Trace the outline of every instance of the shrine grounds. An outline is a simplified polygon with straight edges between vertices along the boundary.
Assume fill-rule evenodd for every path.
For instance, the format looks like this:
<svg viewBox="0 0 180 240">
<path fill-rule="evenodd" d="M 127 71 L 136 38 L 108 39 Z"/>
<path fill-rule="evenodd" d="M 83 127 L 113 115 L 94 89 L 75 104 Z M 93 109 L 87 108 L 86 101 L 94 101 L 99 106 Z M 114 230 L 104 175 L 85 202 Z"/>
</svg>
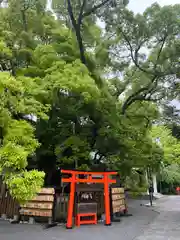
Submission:
<svg viewBox="0 0 180 240">
<path fill-rule="evenodd" d="M 153 222 L 157 218 L 159 214 L 156 210 L 156 206 L 153 210 L 149 207 L 141 206 L 140 207 L 141 203 L 146 203 L 146 201 L 134 200 L 130 200 L 129 205 L 129 212 L 134 215 L 130 217 L 123 217 L 120 223 L 113 223 L 112 226 L 107 227 L 102 224 L 98 224 L 97 226 L 92 225 L 82 226 L 79 228 L 75 228 L 71 230 L 66 230 L 64 226 L 59 226 L 48 229 L 44 229 L 41 225 L 37 224 L 33 225 L 25 224 L 21 224 L 15 225 L 5 221 L 0 221 L 0 240 L 81 240 L 90 240 L 94 239 L 101 240 L 113 240 L 118 239 L 127 240 L 131 240 L 143 234 L 143 231 L 148 228 L 149 224 Z M 180 223 L 180 217 L 179 219 L 179 225 Z M 161 199 L 157 201 L 162 201 Z"/>
<path fill-rule="evenodd" d="M 35 225 L 23 224 L 13 225 L 6 221 L 0 221 L 0 240 L 93 240 L 91 239 L 98 240 L 155 240 L 180 240 L 180 196 L 168 196 L 156 201 L 156 206 L 152 208 L 139 205 L 147 203 L 147 201 L 133 200 L 129 201 L 129 212 L 134 215 L 130 217 L 123 217 L 120 223 L 113 223 L 112 226 L 107 227 L 102 224 L 95 225 L 82 226 L 79 228 L 75 228 L 71 230 L 66 230 L 64 226 L 58 226 L 53 228 L 47 229 L 43 229 L 42 225 L 36 224 Z"/>
</svg>

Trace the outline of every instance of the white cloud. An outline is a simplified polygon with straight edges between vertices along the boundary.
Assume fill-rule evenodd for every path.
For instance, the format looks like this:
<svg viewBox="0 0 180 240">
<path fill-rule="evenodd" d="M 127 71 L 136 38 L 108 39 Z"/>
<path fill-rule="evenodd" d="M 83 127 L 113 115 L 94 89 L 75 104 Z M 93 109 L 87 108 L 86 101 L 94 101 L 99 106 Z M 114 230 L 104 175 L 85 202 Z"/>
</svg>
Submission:
<svg viewBox="0 0 180 240">
<path fill-rule="evenodd" d="M 152 5 L 152 4 L 156 2 L 160 4 L 161 6 L 168 5 L 180 4 L 180 0 L 156 0 L 158 1 L 152 0 L 130 0 L 129 3 L 130 1 L 129 5 L 129 9 L 130 9 L 136 13 L 141 13 L 148 7 Z"/>
</svg>

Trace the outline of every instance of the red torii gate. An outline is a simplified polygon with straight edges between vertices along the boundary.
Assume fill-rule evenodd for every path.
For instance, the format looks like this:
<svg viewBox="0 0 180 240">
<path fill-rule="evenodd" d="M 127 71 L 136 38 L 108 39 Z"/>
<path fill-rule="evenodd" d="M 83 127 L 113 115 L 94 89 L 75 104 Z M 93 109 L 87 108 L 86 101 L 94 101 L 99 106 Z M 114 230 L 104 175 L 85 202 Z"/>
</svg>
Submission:
<svg viewBox="0 0 180 240">
<path fill-rule="evenodd" d="M 61 170 L 61 173 L 64 174 L 71 174 L 71 177 L 67 178 L 62 178 L 62 182 L 65 183 L 71 183 L 70 188 L 70 194 L 68 206 L 68 212 L 66 228 L 69 229 L 73 228 L 72 227 L 72 222 L 74 205 L 75 191 L 75 184 L 78 183 L 100 183 L 104 184 L 104 192 L 105 212 L 106 220 L 105 222 L 107 226 L 110 225 L 111 225 L 110 208 L 109 188 L 109 184 L 112 183 L 116 183 L 116 180 L 110 179 L 109 176 L 112 175 L 117 175 L 118 173 L 114 171 L 110 172 L 88 172 L 72 170 Z M 103 176 L 102 179 L 92 178 L 93 174 L 94 176 L 98 175 L 102 175 Z M 81 175 L 87 176 L 87 178 L 85 179 L 81 179 L 78 177 L 76 176 Z"/>
</svg>

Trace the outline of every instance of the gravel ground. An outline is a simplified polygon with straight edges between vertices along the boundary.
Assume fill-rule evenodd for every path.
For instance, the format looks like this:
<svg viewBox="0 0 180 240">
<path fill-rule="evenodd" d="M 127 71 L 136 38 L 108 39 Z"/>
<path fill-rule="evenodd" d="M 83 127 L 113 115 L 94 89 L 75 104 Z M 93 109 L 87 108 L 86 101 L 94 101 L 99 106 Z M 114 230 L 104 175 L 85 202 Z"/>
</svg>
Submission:
<svg viewBox="0 0 180 240">
<path fill-rule="evenodd" d="M 158 213 L 150 208 L 141 206 L 142 201 L 138 200 L 131 200 L 129 203 L 129 212 L 134 215 L 130 217 L 123 217 L 120 223 L 113 223 L 112 226 L 107 227 L 102 224 L 95 225 L 82 226 L 79 228 L 75 228 L 71 230 L 66 230 L 64 227 L 60 226 L 44 230 L 41 225 L 17 224 L 19 225 L 9 224 L 8 222 L 0 221 L 0 240 L 72 240 L 70 239 L 77 240 L 84 239 L 88 240 L 92 240 L 92 238 L 99 240 L 111 240 L 119 239 L 126 240 L 133 240 L 137 237 L 144 234 L 143 233 L 148 227 L 150 223 L 158 217 L 159 213 Z M 139 240 L 145 240 L 144 238 L 138 239 Z M 151 240 L 155 240 L 152 237 Z"/>
</svg>

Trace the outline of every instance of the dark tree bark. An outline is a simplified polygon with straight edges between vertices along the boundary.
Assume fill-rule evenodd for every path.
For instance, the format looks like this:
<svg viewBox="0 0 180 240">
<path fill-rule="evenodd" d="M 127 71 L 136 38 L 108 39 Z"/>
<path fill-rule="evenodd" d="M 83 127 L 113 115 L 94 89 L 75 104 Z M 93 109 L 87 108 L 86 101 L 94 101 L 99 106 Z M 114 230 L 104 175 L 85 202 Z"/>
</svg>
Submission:
<svg viewBox="0 0 180 240">
<path fill-rule="evenodd" d="M 94 13 L 99 9 L 104 6 L 108 3 L 112 1 L 113 0 L 107 0 L 103 1 L 99 4 L 95 5 L 90 9 L 85 12 L 84 11 L 86 5 L 86 1 L 88 0 L 83 0 L 80 10 L 78 18 L 76 20 L 73 12 L 73 8 L 72 5 L 71 0 L 67 0 L 67 8 L 69 16 L 71 20 L 72 25 L 75 32 L 77 41 L 79 48 L 80 54 L 80 58 L 82 63 L 87 66 L 87 63 L 85 55 L 85 50 L 84 46 L 81 32 L 82 22 L 85 17 L 89 16 Z"/>
<path fill-rule="evenodd" d="M 23 27 L 25 32 L 29 31 L 28 30 L 27 23 L 26 14 L 25 10 L 21 10 L 22 17 Z"/>
<path fill-rule="evenodd" d="M 82 5 L 81 8 L 78 20 L 77 22 L 76 20 L 73 13 L 72 7 L 71 0 L 67 0 L 68 6 L 68 13 L 70 17 L 72 23 L 76 36 L 77 42 L 79 46 L 80 56 L 81 62 L 86 65 L 86 63 L 85 52 L 82 38 L 81 33 L 82 16 L 83 11 L 86 1 L 87 0 L 84 0 Z"/>
</svg>

